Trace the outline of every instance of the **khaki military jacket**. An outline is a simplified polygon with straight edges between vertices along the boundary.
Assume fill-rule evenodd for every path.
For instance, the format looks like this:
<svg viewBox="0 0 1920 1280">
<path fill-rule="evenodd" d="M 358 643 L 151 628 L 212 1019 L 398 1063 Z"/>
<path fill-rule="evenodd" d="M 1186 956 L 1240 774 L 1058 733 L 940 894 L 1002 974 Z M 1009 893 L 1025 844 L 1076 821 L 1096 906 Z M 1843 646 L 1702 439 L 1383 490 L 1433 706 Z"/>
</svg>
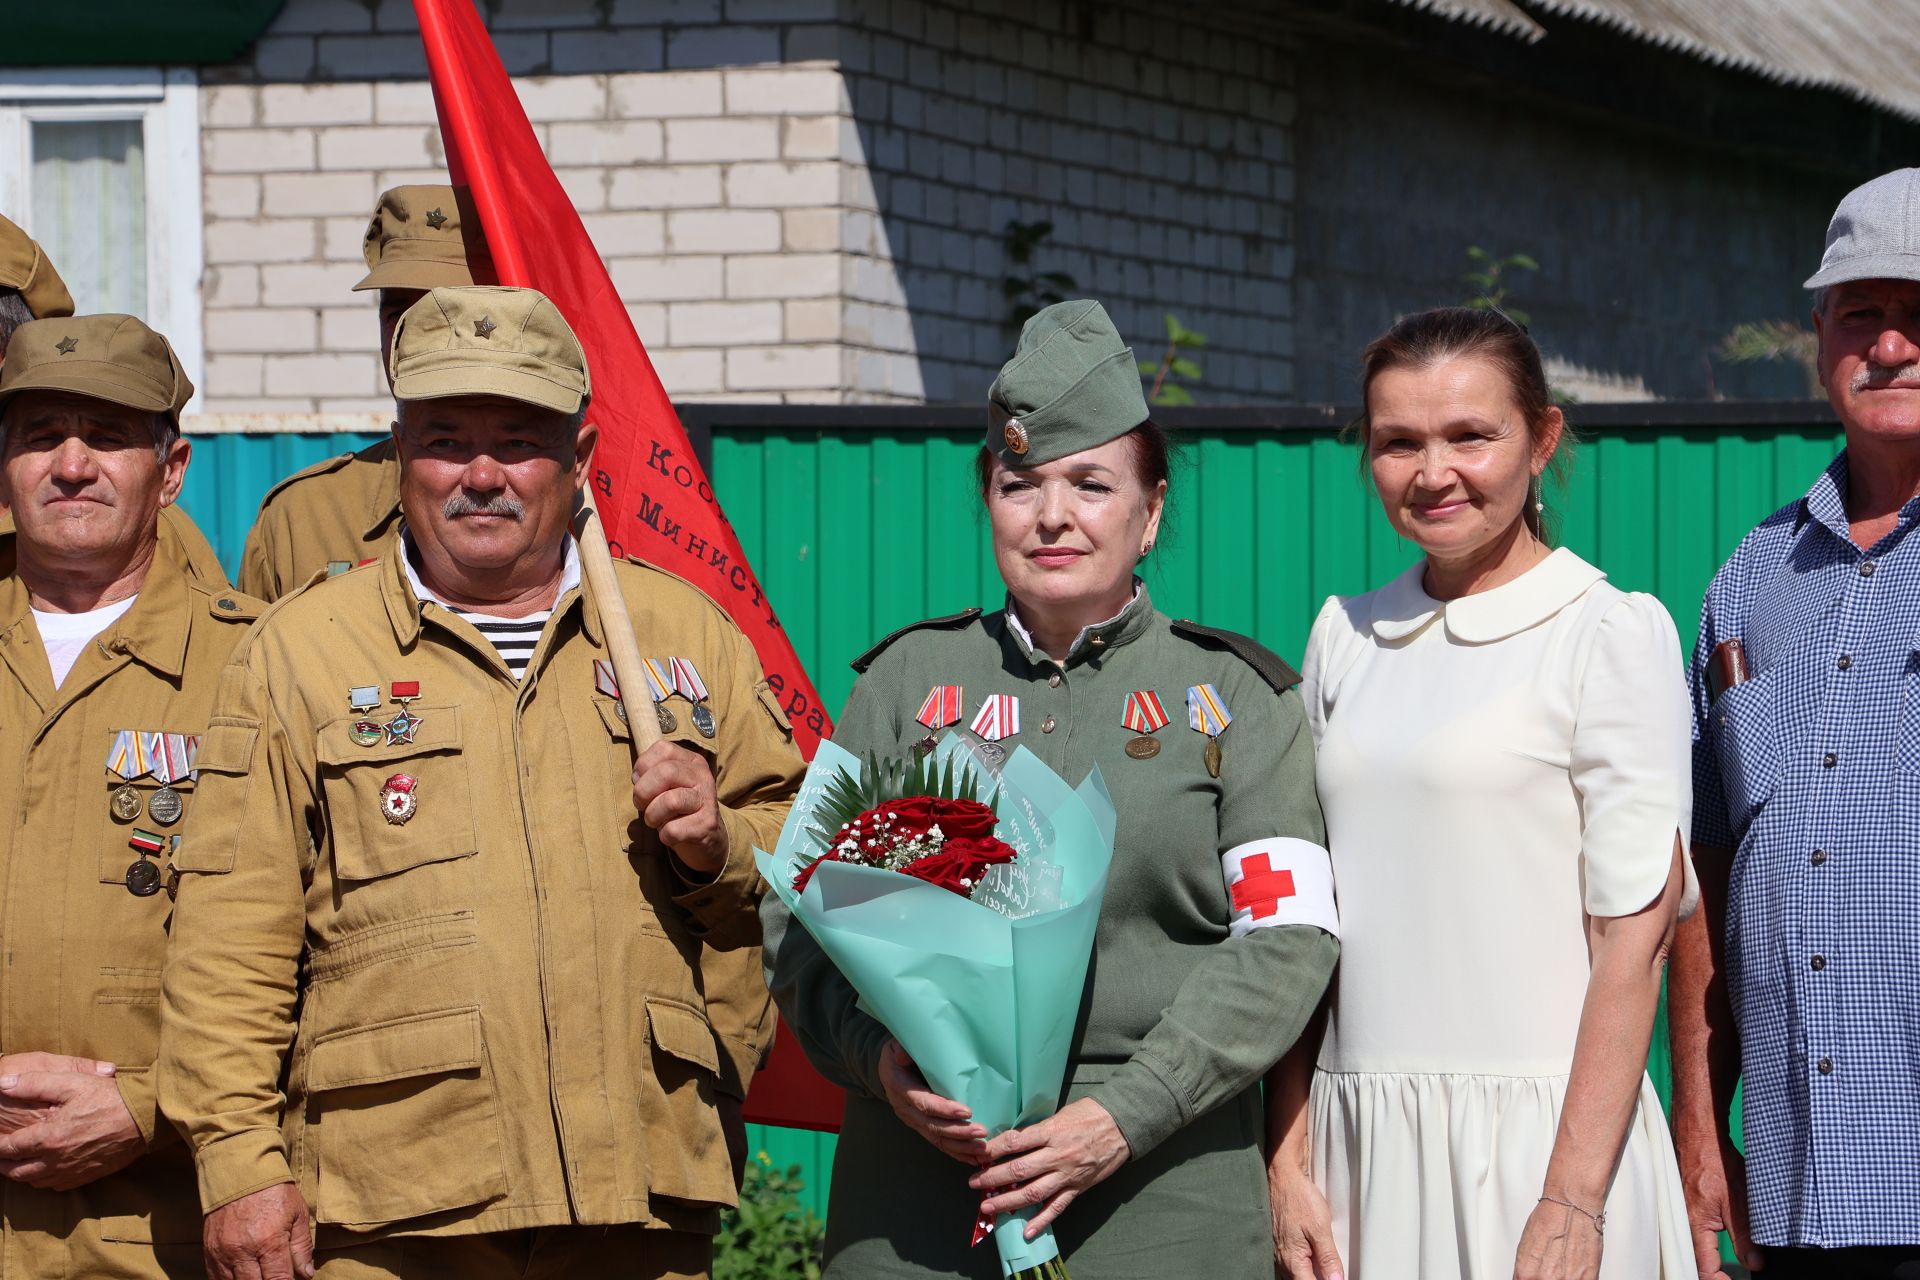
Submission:
<svg viewBox="0 0 1920 1280">
<path fill-rule="evenodd" d="M 383 553 L 400 522 L 398 471 L 392 439 L 383 440 L 354 453 L 340 455 L 306 468 L 281 481 L 267 493 L 245 542 L 239 576 L 241 589 L 270 602 L 295 591 L 329 566 L 351 565 Z"/>
<path fill-rule="evenodd" d="M 386 552 L 399 534 L 398 461 L 390 438 L 351 454 L 343 454 L 295 473 L 269 491 L 246 541 L 240 575 L 246 590 L 270 602 L 289 594 L 331 567 L 335 572 Z M 764 981 L 758 947 L 703 954 L 709 1008 L 722 1052 L 722 1093 L 744 1100 L 752 1079 L 770 1051 L 777 1021 Z"/>
<path fill-rule="evenodd" d="M 70 1276 L 199 1276 L 200 1217 L 188 1152 L 156 1109 L 154 1066 L 159 1030 L 159 990 L 170 902 L 164 893 L 136 897 L 127 886 L 128 868 L 143 858 L 129 843 L 138 828 L 172 842 L 201 807 L 192 778 L 171 784 L 184 801 L 184 819 L 157 822 L 151 804 L 160 784 L 150 775 L 132 780 L 140 811 L 130 822 L 115 818 L 109 800 L 124 781 L 106 768 L 118 730 L 205 735 L 221 670 L 262 607 L 225 584 L 187 574 L 180 536 L 205 542 L 179 513 L 162 519 L 160 551 L 133 607 L 87 649 L 57 692 L 23 584 L 13 573 L 14 534 L 0 539 L 0 725 L 0 869 L 0 934 L 7 960 L 0 968 L 0 1051 L 73 1053 L 116 1063 L 118 1089 L 152 1149 L 126 1169 L 71 1192 L 54 1193 L 0 1180 L 0 1278 L 23 1280 Z M 164 872 L 166 848 L 149 860 Z"/>
<path fill-rule="evenodd" d="M 552 1224 L 639 1222 L 710 1232 L 735 1190 L 715 1105 L 721 1070 L 699 961 L 702 942 L 721 949 L 757 943 L 755 845 L 771 848 L 804 768 L 749 642 L 719 608 L 685 581 L 642 564 L 616 568 L 646 656 L 691 658 L 710 692 L 715 737 L 700 736 L 685 698 L 673 696 L 678 740 L 711 755 L 732 853 L 713 883 L 689 883 L 634 811 L 629 734 L 616 699 L 596 686 L 594 660 L 607 658 L 596 613 L 578 587 L 562 594 L 520 684 L 480 633 L 439 605 L 417 601 L 397 555 L 286 597 L 269 612 L 224 680 L 219 713 L 201 749 L 203 813 L 176 859 L 178 908 L 163 997 L 162 1103 L 195 1148 L 202 1199 L 208 1209 L 293 1177 L 324 1228 L 454 1235 Z M 357 742 L 349 689 L 375 684 L 384 702 L 396 681 L 418 681 L 413 741 Z"/>
</svg>

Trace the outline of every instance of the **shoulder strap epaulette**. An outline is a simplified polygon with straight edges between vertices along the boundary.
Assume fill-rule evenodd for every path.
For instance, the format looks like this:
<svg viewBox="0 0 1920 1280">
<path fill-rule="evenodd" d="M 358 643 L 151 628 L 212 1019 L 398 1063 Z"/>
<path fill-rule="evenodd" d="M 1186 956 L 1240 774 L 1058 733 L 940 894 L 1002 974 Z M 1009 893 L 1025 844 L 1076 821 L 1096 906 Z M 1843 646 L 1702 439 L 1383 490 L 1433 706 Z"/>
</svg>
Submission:
<svg viewBox="0 0 1920 1280">
<path fill-rule="evenodd" d="M 1221 629 L 1203 626 L 1187 619 L 1172 621 L 1171 628 L 1174 633 L 1193 640 L 1226 648 L 1255 670 L 1275 691 L 1283 693 L 1300 682 L 1301 676 L 1280 656 L 1246 635 Z"/>
<path fill-rule="evenodd" d="M 852 662 L 851 667 L 858 673 L 864 674 L 879 655 L 900 638 L 915 631 L 929 629 L 956 629 L 969 623 L 980 616 L 982 612 L 980 608 L 974 607 L 952 615 L 915 622 L 888 635 L 866 652 Z"/>
<path fill-rule="evenodd" d="M 353 460 L 356 454 L 349 452 L 331 457 L 305 467 L 283 478 L 271 487 L 262 498 L 261 505 L 262 509 L 288 487 L 309 477 L 327 474 L 340 470 Z"/>
<path fill-rule="evenodd" d="M 208 614 L 223 621 L 250 624 L 259 618 L 266 607 L 263 602 L 229 587 L 225 589 L 212 589 L 212 584 L 208 584 L 200 591 L 206 600 Z"/>
</svg>

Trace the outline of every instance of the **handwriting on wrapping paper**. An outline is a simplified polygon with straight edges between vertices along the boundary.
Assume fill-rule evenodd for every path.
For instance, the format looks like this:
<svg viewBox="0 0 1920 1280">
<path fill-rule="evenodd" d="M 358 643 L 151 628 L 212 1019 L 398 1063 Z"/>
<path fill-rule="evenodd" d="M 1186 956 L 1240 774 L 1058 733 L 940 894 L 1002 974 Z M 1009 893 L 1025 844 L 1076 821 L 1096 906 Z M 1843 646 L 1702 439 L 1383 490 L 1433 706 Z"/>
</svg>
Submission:
<svg viewBox="0 0 1920 1280">
<path fill-rule="evenodd" d="M 987 906 L 1009 918 L 1018 919 L 1058 909 L 1062 904 L 1063 871 L 1054 863 L 1020 859 L 986 869 L 971 896 L 975 903 Z"/>
</svg>

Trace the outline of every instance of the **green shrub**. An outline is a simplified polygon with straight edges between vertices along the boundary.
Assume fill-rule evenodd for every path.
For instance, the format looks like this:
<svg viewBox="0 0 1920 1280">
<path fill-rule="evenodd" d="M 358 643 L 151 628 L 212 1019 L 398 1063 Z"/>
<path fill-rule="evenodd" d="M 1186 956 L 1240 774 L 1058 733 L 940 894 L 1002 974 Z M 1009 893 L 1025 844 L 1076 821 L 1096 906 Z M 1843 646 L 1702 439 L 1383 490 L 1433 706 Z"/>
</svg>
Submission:
<svg viewBox="0 0 1920 1280">
<path fill-rule="evenodd" d="M 798 1164 L 776 1171 L 764 1150 L 747 1166 L 738 1210 L 725 1213 L 715 1243 L 713 1280 L 820 1280 L 825 1223 L 800 1201 L 805 1187 Z"/>
</svg>

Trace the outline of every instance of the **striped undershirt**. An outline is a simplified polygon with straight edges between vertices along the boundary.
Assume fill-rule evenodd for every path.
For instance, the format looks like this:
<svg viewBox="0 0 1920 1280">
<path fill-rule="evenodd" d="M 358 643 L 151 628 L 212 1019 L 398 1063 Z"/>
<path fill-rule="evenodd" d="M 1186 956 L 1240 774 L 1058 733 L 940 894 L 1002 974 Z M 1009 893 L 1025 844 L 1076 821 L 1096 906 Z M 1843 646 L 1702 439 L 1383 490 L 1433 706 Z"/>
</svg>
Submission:
<svg viewBox="0 0 1920 1280">
<path fill-rule="evenodd" d="M 418 554 L 413 545 L 410 533 L 403 524 L 401 534 L 404 553 L 402 564 L 417 600 L 434 602 L 473 626 L 492 644 L 517 681 L 523 678 L 552 610 L 542 610 L 522 617 L 508 618 L 453 606 L 428 589 L 420 577 L 416 565 Z M 567 538 L 565 545 L 565 560 L 557 595 L 562 596 L 582 583 L 578 555 L 573 539 Z"/>
<path fill-rule="evenodd" d="M 518 618 L 505 618 L 448 606 L 449 610 L 476 628 L 496 649 L 516 680 L 522 679 L 552 610 L 543 610 Z"/>
</svg>

